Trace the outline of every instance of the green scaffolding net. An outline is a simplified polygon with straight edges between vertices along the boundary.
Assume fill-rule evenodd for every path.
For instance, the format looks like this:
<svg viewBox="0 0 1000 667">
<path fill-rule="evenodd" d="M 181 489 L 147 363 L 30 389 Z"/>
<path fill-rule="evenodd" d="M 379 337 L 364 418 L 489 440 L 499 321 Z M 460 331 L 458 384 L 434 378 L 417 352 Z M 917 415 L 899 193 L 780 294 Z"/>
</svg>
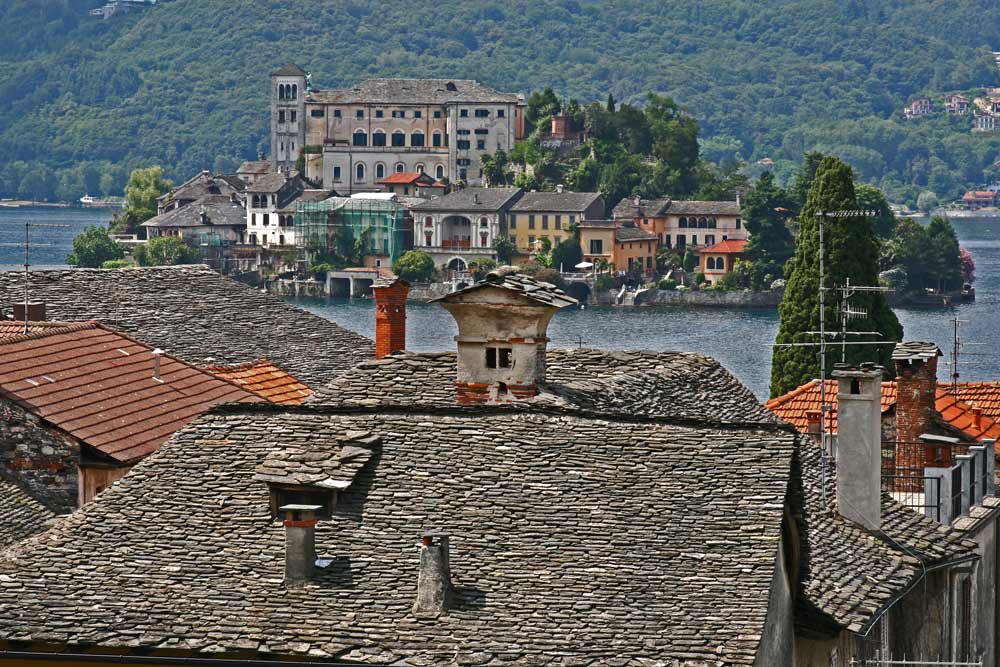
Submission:
<svg viewBox="0 0 1000 667">
<path fill-rule="evenodd" d="M 335 265 L 351 266 L 363 264 L 364 257 L 372 255 L 388 257 L 393 263 L 403 251 L 404 227 L 404 207 L 394 200 L 333 197 L 323 201 L 298 204 L 294 218 L 295 245 L 308 262 L 328 262 Z"/>
</svg>

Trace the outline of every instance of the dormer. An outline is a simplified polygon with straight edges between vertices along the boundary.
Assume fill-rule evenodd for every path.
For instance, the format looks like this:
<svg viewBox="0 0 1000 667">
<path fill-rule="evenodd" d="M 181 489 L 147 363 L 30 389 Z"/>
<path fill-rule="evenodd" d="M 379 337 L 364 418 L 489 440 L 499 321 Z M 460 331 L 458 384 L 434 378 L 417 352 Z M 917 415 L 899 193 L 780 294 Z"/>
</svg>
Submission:
<svg viewBox="0 0 1000 667">
<path fill-rule="evenodd" d="M 544 382 L 548 324 L 558 309 L 578 303 L 553 284 L 538 281 L 527 275 L 519 273 L 516 267 L 504 266 L 487 275 L 486 281 L 436 300 L 456 319 L 459 331 L 455 339 L 458 345 L 456 391 L 458 402 L 467 404 L 498 403 L 530 398 L 538 394 L 538 385 Z"/>
</svg>

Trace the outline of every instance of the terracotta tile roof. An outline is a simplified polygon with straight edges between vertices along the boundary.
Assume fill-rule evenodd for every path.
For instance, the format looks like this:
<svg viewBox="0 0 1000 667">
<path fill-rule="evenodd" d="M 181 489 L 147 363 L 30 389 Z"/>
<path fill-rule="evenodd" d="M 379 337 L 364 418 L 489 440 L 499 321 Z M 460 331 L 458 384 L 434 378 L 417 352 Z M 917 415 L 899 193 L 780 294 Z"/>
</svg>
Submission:
<svg viewBox="0 0 1000 667">
<path fill-rule="evenodd" d="M 1000 382 L 969 382 L 967 383 L 959 383 L 954 390 L 951 384 L 941 384 L 941 388 L 954 393 L 959 400 L 982 409 L 984 415 L 996 420 L 1000 418 Z"/>
<path fill-rule="evenodd" d="M 57 329 L 65 331 L 71 331 L 74 327 L 79 328 L 86 327 L 88 323 L 74 323 L 44 322 L 32 321 L 28 323 L 28 335 L 50 333 Z M 0 321 L 0 343 L 5 342 L 9 339 L 14 338 L 23 338 L 25 334 L 24 321 Z"/>
<path fill-rule="evenodd" d="M 748 241 L 746 240 L 734 240 L 728 239 L 700 249 L 699 253 L 720 253 L 724 254 L 729 253 L 735 254 L 744 252 Z"/>
<path fill-rule="evenodd" d="M 258 361 L 226 366 L 207 366 L 202 368 L 217 377 L 228 381 L 273 403 L 291 405 L 299 404 L 313 394 L 312 390 L 275 364 L 266 359 Z"/>
<path fill-rule="evenodd" d="M 378 181 L 378 184 L 411 184 L 422 180 L 427 182 L 424 187 L 445 187 L 445 185 L 436 181 L 425 173 L 417 172 L 400 172 L 393 174 L 382 180 Z"/>
<path fill-rule="evenodd" d="M 154 451 L 168 438 L 192 419 L 218 404 L 230 402 L 262 402 L 259 397 L 195 367 L 167 355 L 160 357 L 160 382 L 153 378 L 154 360 L 152 348 L 120 333 L 91 322 L 65 329 L 56 327 L 44 332 L 6 339 L 0 351 L 0 396 L 16 403 L 54 426 L 115 460 L 125 463 L 134 461 Z"/>
<path fill-rule="evenodd" d="M 977 441 L 992 438 L 1000 438 L 1000 422 L 988 416 L 984 410 L 977 427 L 972 405 L 951 394 L 951 385 L 940 382 L 936 394 L 935 409 L 947 424 Z M 796 427 L 799 431 L 806 432 L 808 425 L 807 412 L 819 411 L 821 402 L 820 380 L 814 380 L 783 395 L 767 401 L 765 406 L 780 418 Z M 897 386 L 895 382 L 882 382 L 881 406 L 883 414 L 895 406 L 897 393 Z M 833 380 L 827 380 L 827 389 L 828 399 L 833 409 L 830 415 L 831 431 L 837 432 L 837 383 Z M 1000 386 L 996 386 L 996 395 L 1000 400 Z"/>
</svg>

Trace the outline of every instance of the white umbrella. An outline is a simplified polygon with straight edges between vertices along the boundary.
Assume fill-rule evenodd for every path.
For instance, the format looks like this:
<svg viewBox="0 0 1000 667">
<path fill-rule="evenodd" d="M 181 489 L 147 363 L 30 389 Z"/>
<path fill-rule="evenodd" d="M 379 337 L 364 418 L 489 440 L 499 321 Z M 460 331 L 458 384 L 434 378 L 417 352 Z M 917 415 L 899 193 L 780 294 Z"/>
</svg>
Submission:
<svg viewBox="0 0 1000 667">
<path fill-rule="evenodd" d="M 595 265 L 594 264 L 589 262 L 583 261 L 574 266 L 578 269 L 584 269 L 591 268 Z"/>
</svg>

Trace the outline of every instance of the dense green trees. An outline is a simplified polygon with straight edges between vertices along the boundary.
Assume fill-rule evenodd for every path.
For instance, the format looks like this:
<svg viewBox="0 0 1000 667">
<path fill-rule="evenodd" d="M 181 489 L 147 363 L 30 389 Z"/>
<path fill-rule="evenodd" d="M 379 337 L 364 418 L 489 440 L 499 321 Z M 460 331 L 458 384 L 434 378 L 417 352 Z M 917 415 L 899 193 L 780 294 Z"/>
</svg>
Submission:
<svg viewBox="0 0 1000 667">
<path fill-rule="evenodd" d="M 162 166 L 155 166 L 144 169 L 138 169 L 133 171 L 125 188 L 125 197 L 127 210 L 141 223 L 157 215 L 157 198 L 168 191 L 173 186 L 169 180 L 164 179 Z"/>
<path fill-rule="evenodd" d="M 67 263 L 80 268 L 100 268 L 106 261 L 123 259 L 125 255 L 124 247 L 112 240 L 106 227 L 90 226 L 73 240 L 73 250 L 67 257 Z"/>
<path fill-rule="evenodd" d="M 137 246 L 134 252 L 135 259 L 140 266 L 164 266 L 199 263 L 200 257 L 197 250 L 185 244 L 183 240 L 174 236 L 158 237 L 152 239 L 145 245 Z"/>
<path fill-rule="evenodd" d="M 783 277 L 785 264 L 794 254 L 794 241 L 786 223 L 791 217 L 793 204 L 790 197 L 786 191 L 775 185 L 772 173 L 764 173 L 745 197 L 742 208 L 742 217 L 747 229 L 751 236 L 746 249 L 747 254 L 752 263 L 751 286 L 757 289 L 769 287 L 773 281 Z"/>
<path fill-rule="evenodd" d="M 435 268 L 433 259 L 428 253 L 418 250 L 411 250 L 402 254 L 393 265 L 393 271 L 402 279 L 412 283 L 429 281 L 434 276 Z"/>
<path fill-rule="evenodd" d="M 119 194 L 131 169 L 162 163 L 173 180 L 253 157 L 268 145 L 268 72 L 292 58 L 311 71 L 318 86 L 335 88 L 369 76 L 473 77 L 502 90 L 526 92 L 551 87 L 530 109 L 535 121 L 557 107 L 576 114 L 568 100 L 598 101 L 604 111 L 643 106 L 647 90 L 677 100 L 702 127 L 702 154 L 715 162 L 731 156 L 749 163 L 768 155 L 780 183 L 792 175 L 804 151 L 819 150 L 847 159 L 863 181 L 880 187 L 892 200 L 913 203 L 921 191 L 932 190 L 942 199 L 983 178 L 1000 152 L 1000 137 L 971 135 L 969 117 L 934 116 L 904 121 L 897 113 L 913 96 L 939 93 L 999 85 L 988 46 L 1000 44 L 1000 22 L 990 20 L 996 8 L 990 0 L 930 2 L 807 0 L 798 3 L 719 0 L 709 3 L 601 3 L 590 0 L 540 0 L 493 6 L 450 0 L 429 5 L 328 2 L 309 7 L 269 0 L 245 0 L 237 13 L 224 0 L 177 0 L 103 22 L 85 15 L 97 0 L 10 0 L 0 4 L 0 21 L 11 28 L 0 46 L 0 156 L 0 196 L 15 196 L 28 173 L 42 167 L 52 190 L 63 183 L 62 172 L 88 162 L 113 179 L 100 194 Z M 23 192 L 38 191 L 41 179 L 30 177 Z M 80 183 L 67 177 L 60 198 Z"/>
<path fill-rule="evenodd" d="M 787 284 L 783 301 L 779 308 L 780 322 L 772 364 L 771 396 L 777 396 L 819 376 L 819 355 L 816 347 L 779 347 L 784 343 L 817 343 L 817 337 L 808 333 L 819 329 L 819 238 L 817 216 L 822 212 L 857 208 L 857 200 L 850 166 L 837 158 L 825 157 L 818 165 L 799 218 L 800 230 L 793 257 L 786 267 Z M 879 244 L 872 221 L 865 218 L 829 219 L 825 225 L 825 287 L 829 289 L 844 285 L 849 277 L 855 285 L 876 285 L 878 280 Z M 880 340 L 901 341 L 902 327 L 881 293 L 869 292 L 856 295 L 851 305 L 866 309 L 870 316 L 849 323 L 848 330 L 880 332 Z M 848 362 L 875 361 L 891 369 L 890 354 L 893 347 L 889 345 L 847 347 Z M 837 329 L 837 300 L 833 291 L 827 293 L 825 316 L 830 329 Z M 840 359 L 840 348 L 832 346 L 827 358 L 828 367 Z M 864 336 L 855 336 L 852 341 L 871 340 Z"/>
</svg>

